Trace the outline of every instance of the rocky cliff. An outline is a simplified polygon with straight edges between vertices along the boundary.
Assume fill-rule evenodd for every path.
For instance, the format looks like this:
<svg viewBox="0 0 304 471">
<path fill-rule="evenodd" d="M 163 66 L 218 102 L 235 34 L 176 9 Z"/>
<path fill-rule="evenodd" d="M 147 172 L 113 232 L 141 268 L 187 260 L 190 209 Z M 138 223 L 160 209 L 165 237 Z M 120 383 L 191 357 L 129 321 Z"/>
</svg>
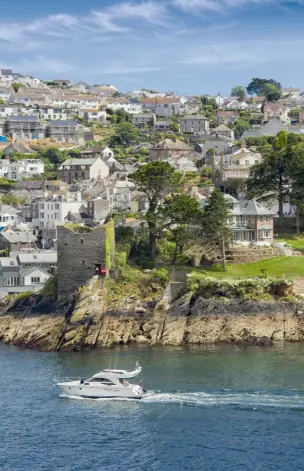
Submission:
<svg viewBox="0 0 304 471">
<path fill-rule="evenodd" d="M 103 286 L 102 281 L 94 277 L 87 285 L 80 290 L 75 298 L 68 299 L 63 302 L 52 302 L 46 297 L 34 295 L 13 301 L 4 301 L 1 306 L 0 323 L 0 340 L 6 343 L 42 350 L 76 350 L 120 344 L 135 343 L 163 344 L 172 345 L 223 342 L 264 345 L 274 340 L 300 341 L 304 340 L 304 303 L 300 301 L 250 301 L 220 298 L 206 299 L 201 296 L 195 296 L 190 292 L 180 296 L 171 304 L 165 296 L 153 300 L 143 301 L 135 296 L 116 296 Z"/>
</svg>

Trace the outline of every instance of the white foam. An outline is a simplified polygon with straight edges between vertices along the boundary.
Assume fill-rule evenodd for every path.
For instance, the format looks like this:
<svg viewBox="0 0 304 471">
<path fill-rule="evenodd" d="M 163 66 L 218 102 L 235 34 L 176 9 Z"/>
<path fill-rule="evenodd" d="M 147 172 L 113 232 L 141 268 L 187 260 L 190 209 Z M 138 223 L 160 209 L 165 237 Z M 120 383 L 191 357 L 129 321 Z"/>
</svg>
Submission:
<svg viewBox="0 0 304 471">
<path fill-rule="evenodd" d="M 226 392 L 207 393 L 203 392 L 187 393 L 175 392 L 177 393 L 148 393 L 141 401 L 149 403 L 177 404 L 193 406 L 223 406 L 234 405 L 246 407 L 252 407 L 256 408 L 261 407 L 301 408 L 304 408 L 304 396 L 294 395 L 290 395 L 286 396 L 277 394 L 269 394 L 257 392 L 250 393 L 242 392 Z"/>
<path fill-rule="evenodd" d="M 99 398 L 93 399 L 76 396 L 60 395 L 61 398 L 75 399 L 85 401 L 124 401 L 141 403 L 166 404 L 176 404 L 188 406 L 204 407 L 211 406 L 229 406 L 234 405 L 242 407 L 251 407 L 255 409 L 263 407 L 292 408 L 304 408 L 304 396 L 291 394 L 289 395 L 269 394 L 258 392 L 253 392 L 249 393 L 243 392 L 217 392 L 213 393 L 199 392 L 187 393 L 183 392 L 165 393 L 161 393 L 152 391 L 148 391 L 141 401 L 137 399 L 127 398 Z"/>
</svg>

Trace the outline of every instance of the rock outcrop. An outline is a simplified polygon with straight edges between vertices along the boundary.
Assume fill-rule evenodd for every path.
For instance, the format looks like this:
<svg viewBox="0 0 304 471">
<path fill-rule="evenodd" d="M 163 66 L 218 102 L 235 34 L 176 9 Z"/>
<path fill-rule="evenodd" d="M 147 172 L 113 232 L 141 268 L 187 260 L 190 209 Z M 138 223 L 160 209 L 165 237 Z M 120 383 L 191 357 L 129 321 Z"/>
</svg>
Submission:
<svg viewBox="0 0 304 471">
<path fill-rule="evenodd" d="M 207 299 L 187 293 L 179 296 L 176 300 L 170 303 L 167 298 L 157 299 L 145 302 L 133 296 L 112 297 L 103 286 L 102 281 L 94 277 L 86 286 L 81 289 L 76 298 L 72 298 L 60 303 L 53 302 L 41 296 L 34 296 L 9 304 L 7 300 L 2 303 L 0 317 L 0 338 L 3 342 L 35 349 L 51 351 L 56 350 L 75 350 L 131 343 L 141 343 L 175 345 L 226 342 L 243 345 L 268 345 L 274 340 L 304 341 L 304 303 L 298 300 L 286 302 L 277 300 L 267 301 L 249 301 L 221 298 Z"/>
</svg>

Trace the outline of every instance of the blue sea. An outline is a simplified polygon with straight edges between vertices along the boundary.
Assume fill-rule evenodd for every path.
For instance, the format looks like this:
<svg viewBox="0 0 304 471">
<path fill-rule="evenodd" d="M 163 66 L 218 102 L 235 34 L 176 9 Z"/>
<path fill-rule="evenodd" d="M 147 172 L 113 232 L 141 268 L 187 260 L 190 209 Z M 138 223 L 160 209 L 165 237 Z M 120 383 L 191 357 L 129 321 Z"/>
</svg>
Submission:
<svg viewBox="0 0 304 471">
<path fill-rule="evenodd" d="M 233 346 L 195 347 L 123 347 L 79 353 L 42 353 L 0 345 L 0 471 L 7 471 L 180 471 L 304 471 L 304 344 L 282 344 L 269 348 L 241 348 Z M 88 377 L 107 366 L 132 369 L 138 359 L 144 370 L 140 377 L 148 394 L 142 401 L 118 400 L 89 400 L 61 397 L 53 380 L 71 376 Z"/>
</svg>

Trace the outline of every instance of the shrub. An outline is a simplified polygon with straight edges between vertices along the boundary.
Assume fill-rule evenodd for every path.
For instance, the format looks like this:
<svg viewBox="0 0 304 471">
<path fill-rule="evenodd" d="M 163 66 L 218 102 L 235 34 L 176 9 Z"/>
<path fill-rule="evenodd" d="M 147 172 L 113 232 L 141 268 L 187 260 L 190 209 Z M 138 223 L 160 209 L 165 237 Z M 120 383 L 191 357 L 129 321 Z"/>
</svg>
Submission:
<svg viewBox="0 0 304 471">
<path fill-rule="evenodd" d="M 164 287 L 168 284 L 169 280 L 169 271 L 165 268 L 161 268 L 156 271 L 153 278 L 154 278 L 154 280 L 160 283 L 162 287 Z"/>
</svg>

